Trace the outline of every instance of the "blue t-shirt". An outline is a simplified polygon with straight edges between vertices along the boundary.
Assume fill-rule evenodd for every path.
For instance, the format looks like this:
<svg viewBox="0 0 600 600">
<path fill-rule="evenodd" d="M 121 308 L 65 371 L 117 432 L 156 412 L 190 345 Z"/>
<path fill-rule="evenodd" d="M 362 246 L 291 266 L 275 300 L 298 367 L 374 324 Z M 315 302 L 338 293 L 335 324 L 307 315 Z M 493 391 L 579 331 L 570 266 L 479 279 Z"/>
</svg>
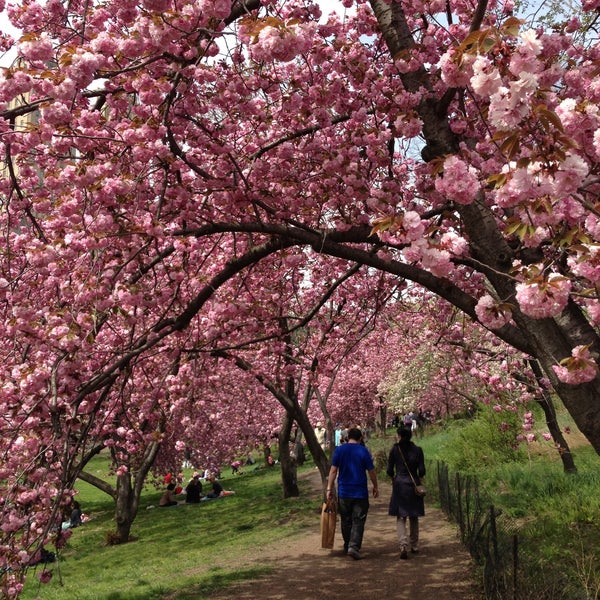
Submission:
<svg viewBox="0 0 600 600">
<path fill-rule="evenodd" d="M 369 498 L 367 475 L 366 472 L 375 469 L 371 455 L 366 447 L 358 443 L 345 443 L 335 449 L 332 460 L 332 465 L 338 468 L 338 498 Z"/>
</svg>

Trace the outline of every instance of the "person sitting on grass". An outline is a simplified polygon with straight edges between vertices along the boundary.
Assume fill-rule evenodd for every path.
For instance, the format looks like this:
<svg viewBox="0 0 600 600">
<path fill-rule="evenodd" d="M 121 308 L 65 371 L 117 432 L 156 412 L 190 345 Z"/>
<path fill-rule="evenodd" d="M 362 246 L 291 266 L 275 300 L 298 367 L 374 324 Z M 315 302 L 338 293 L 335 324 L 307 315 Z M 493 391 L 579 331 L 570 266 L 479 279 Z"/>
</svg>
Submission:
<svg viewBox="0 0 600 600">
<path fill-rule="evenodd" d="M 175 489 L 176 487 L 174 483 L 168 483 L 167 488 L 161 497 L 159 501 L 159 506 L 162 507 L 176 506 L 178 503 L 175 497 Z"/>
<path fill-rule="evenodd" d="M 226 496 L 232 495 L 236 492 L 229 490 L 224 490 L 221 484 L 217 480 L 214 473 L 210 473 L 207 478 L 212 485 L 212 491 L 207 494 L 203 499 L 205 500 L 209 499 L 213 499 Z"/>
<path fill-rule="evenodd" d="M 83 515 L 81 509 L 80 503 L 76 500 L 72 500 L 71 505 L 70 525 L 72 529 L 73 528 L 83 525 L 83 518 L 82 520 Z"/>
<path fill-rule="evenodd" d="M 194 473 L 192 478 L 185 488 L 186 494 L 186 503 L 199 503 L 202 497 L 202 484 L 200 480 L 200 473 Z"/>
<path fill-rule="evenodd" d="M 79 502 L 75 500 L 71 500 L 67 513 L 68 518 L 63 521 L 61 526 L 62 530 L 70 529 L 75 528 L 83 524 L 83 516 Z"/>
</svg>

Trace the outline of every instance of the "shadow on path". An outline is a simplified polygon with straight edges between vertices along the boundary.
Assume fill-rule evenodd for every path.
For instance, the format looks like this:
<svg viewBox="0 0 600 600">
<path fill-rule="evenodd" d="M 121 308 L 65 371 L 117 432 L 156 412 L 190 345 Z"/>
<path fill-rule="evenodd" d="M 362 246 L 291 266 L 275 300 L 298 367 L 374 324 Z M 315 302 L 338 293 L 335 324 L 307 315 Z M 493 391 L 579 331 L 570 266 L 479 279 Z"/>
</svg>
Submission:
<svg viewBox="0 0 600 600">
<path fill-rule="evenodd" d="M 272 564 L 273 570 L 265 576 L 233 585 L 209 597 L 215 600 L 235 599 L 256 600 L 275 600 L 279 599 L 312 600 L 323 598 L 330 600 L 404 599 L 409 600 L 480 600 L 482 596 L 473 580 L 472 565 L 468 554 L 460 544 L 455 527 L 449 524 L 443 512 L 426 504 L 426 516 L 421 519 L 420 553 L 409 555 L 409 560 L 400 560 L 398 543 L 396 537 L 395 519 L 386 513 L 391 491 L 389 484 L 380 482 L 381 496 L 372 500 L 366 524 L 362 552 L 365 558 L 357 561 L 343 554 L 341 534 L 338 521 L 334 550 L 322 550 L 318 514 L 315 518 L 315 525 L 302 534 L 257 550 L 260 555 L 260 563 Z"/>
</svg>

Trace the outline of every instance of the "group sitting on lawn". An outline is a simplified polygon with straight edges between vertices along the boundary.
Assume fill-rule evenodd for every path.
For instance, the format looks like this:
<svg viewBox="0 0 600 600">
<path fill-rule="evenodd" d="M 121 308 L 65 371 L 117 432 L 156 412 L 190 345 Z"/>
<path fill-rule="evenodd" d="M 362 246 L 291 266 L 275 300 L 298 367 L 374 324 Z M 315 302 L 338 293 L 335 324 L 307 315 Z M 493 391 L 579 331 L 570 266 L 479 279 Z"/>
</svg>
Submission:
<svg viewBox="0 0 600 600">
<path fill-rule="evenodd" d="M 202 490 L 203 490 L 201 481 L 200 480 L 200 473 L 195 472 L 192 478 L 185 488 L 186 494 L 186 498 L 185 502 L 188 504 L 192 504 L 199 503 L 203 497 Z"/>
<path fill-rule="evenodd" d="M 233 490 L 225 490 L 212 472 L 208 474 L 207 479 L 211 484 L 211 491 L 205 495 L 202 494 L 203 489 L 199 474 L 195 473 L 185 489 L 186 495 L 185 501 L 180 503 L 192 504 L 199 503 L 202 501 L 210 500 L 235 494 Z M 175 484 L 170 482 L 159 501 L 159 506 L 164 507 L 175 506 L 180 504 L 176 498 L 176 488 Z"/>
</svg>

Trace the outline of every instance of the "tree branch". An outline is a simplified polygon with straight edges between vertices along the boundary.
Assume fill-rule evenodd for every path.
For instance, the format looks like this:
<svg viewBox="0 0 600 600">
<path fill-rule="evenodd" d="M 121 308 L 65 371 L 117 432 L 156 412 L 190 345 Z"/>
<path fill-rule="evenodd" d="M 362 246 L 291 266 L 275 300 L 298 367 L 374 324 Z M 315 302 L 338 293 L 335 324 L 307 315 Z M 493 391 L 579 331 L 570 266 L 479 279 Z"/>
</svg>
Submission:
<svg viewBox="0 0 600 600">
<path fill-rule="evenodd" d="M 101 490 L 110 496 L 115 500 L 117 492 L 116 489 L 104 480 L 90 473 L 85 471 L 81 471 L 78 476 L 78 478 Z"/>
</svg>

